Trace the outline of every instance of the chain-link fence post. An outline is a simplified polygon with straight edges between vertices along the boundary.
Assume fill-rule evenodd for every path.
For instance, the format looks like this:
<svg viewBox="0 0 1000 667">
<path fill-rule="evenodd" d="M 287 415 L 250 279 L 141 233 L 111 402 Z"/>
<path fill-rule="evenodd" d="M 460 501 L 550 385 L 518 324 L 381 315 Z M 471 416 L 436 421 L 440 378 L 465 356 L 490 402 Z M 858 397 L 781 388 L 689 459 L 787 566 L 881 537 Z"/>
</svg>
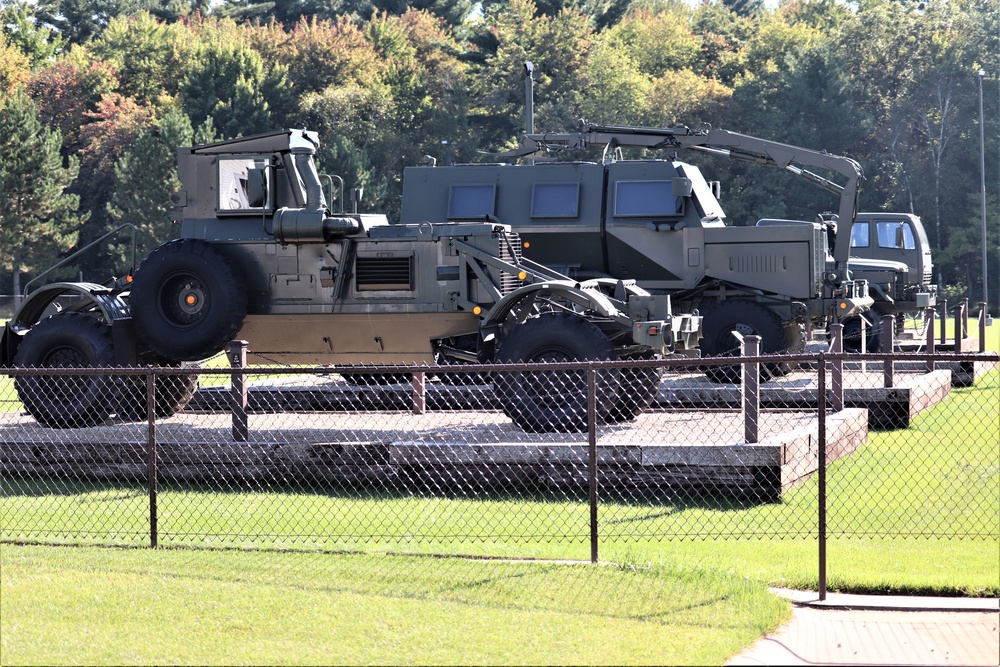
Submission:
<svg viewBox="0 0 1000 667">
<path fill-rule="evenodd" d="M 926 351 L 929 356 L 935 354 L 935 319 L 936 313 L 934 307 L 927 307 L 924 312 L 924 317 L 927 324 L 926 337 Z M 935 363 L 932 358 L 928 358 L 926 362 L 926 368 L 927 372 L 933 372 L 935 369 Z M 945 327 L 943 321 L 942 323 L 942 331 Z"/>
<path fill-rule="evenodd" d="M 881 336 L 884 343 L 882 347 L 883 351 L 891 355 L 895 353 L 895 316 L 892 314 L 887 314 L 882 317 L 881 326 Z M 883 384 L 884 388 L 892 388 L 894 385 L 894 363 L 890 355 L 883 362 Z"/>
<path fill-rule="evenodd" d="M 827 554 L 826 533 L 827 529 L 826 520 L 827 501 L 826 495 L 826 356 L 821 352 L 817 363 L 818 375 L 818 443 L 818 490 L 817 495 L 818 501 L 817 516 L 819 572 L 818 576 L 819 600 L 826 600 L 827 588 Z"/>
<path fill-rule="evenodd" d="M 758 430 L 760 409 L 760 365 L 758 361 L 742 363 L 742 407 L 744 426 L 744 442 L 748 444 L 755 444 L 759 442 Z M 760 353 L 761 336 L 749 335 L 742 338 L 742 353 L 744 357 L 757 357 Z"/>
<path fill-rule="evenodd" d="M 147 438 L 149 510 L 150 547 L 155 549 L 158 545 L 158 511 L 157 507 L 158 455 L 156 440 L 155 408 L 156 404 L 156 375 L 151 372 L 146 375 Z"/>
<path fill-rule="evenodd" d="M 843 375 L 844 371 L 843 342 L 843 325 L 839 323 L 830 324 L 831 346 L 831 351 L 835 356 L 832 362 L 832 375 L 831 379 L 832 397 L 832 409 L 836 412 L 841 412 L 844 408 L 844 379 Z"/>
<path fill-rule="evenodd" d="M 249 343 L 244 340 L 233 340 L 228 347 L 228 358 L 233 371 L 231 380 L 232 437 L 235 442 L 247 442 L 249 434 L 247 409 L 248 405 L 248 389 L 246 381 L 247 348 Z"/>
<path fill-rule="evenodd" d="M 596 398 L 597 370 L 590 367 L 587 371 L 587 415 L 588 437 L 588 467 L 590 518 L 591 563 L 597 564 L 599 558 L 598 547 L 598 477 L 597 454 L 597 438 L 596 434 L 597 420 Z"/>
</svg>

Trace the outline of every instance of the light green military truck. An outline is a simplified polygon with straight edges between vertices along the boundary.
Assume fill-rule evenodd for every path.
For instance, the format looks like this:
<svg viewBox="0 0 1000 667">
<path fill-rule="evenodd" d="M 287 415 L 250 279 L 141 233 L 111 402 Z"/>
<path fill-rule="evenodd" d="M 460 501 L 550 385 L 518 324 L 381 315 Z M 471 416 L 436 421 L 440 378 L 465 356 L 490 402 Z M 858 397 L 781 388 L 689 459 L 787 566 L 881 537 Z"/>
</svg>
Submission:
<svg viewBox="0 0 1000 667">
<path fill-rule="evenodd" d="M 179 364 L 209 358 L 235 339 L 247 339 L 251 351 L 271 361 L 307 364 L 404 364 L 449 361 L 485 362 L 590 361 L 655 357 L 694 346 L 701 321 L 692 313 L 673 315 L 669 294 L 653 295 L 628 280 L 575 280 L 522 257 L 521 237 L 489 216 L 466 216 L 460 221 L 389 226 L 385 216 L 331 211 L 333 179 L 319 175 L 313 160 L 319 137 L 308 131 L 289 130 L 178 150 L 179 175 L 183 187 L 174 200 L 180 237 L 152 250 L 130 280 L 110 280 L 105 285 L 65 282 L 46 285 L 29 294 L 4 329 L 0 353 L 2 366 L 37 367 L 175 365 L 179 372 L 157 384 L 156 415 L 169 416 L 181 408 L 194 391 L 194 376 Z M 55 427 L 91 426 L 112 419 L 142 419 L 149 408 L 142 375 L 120 383 L 109 377 L 82 374 L 74 376 L 18 375 L 14 381 L 21 401 L 38 422 Z M 499 399 L 510 419 L 527 431 L 578 431 L 586 428 L 586 392 L 579 372 L 505 373 L 493 379 Z M 660 383 L 655 368 L 601 371 L 598 416 L 606 421 L 630 420 L 649 404 Z"/>
</svg>

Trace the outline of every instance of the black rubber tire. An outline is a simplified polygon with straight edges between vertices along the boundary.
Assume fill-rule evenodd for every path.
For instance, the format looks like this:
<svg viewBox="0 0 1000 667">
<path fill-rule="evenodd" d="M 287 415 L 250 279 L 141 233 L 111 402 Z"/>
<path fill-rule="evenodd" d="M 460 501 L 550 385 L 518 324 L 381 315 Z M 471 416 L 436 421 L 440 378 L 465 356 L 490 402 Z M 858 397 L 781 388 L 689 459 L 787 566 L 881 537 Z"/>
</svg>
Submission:
<svg viewBox="0 0 1000 667">
<path fill-rule="evenodd" d="M 493 375 L 494 389 L 507 416 L 526 432 L 537 433 L 562 432 L 585 432 L 587 428 L 587 392 L 586 371 L 499 372 Z M 560 312 L 543 314 L 514 328 L 502 342 L 496 358 L 499 363 L 590 361 L 613 360 L 615 352 L 609 339 L 595 324 L 576 316 Z M 604 369 L 597 376 L 597 416 L 602 422 L 612 408 L 617 397 L 619 382 L 619 371 Z"/>
<path fill-rule="evenodd" d="M 734 299 L 721 302 L 705 315 L 702 324 L 703 335 L 701 349 L 703 357 L 728 357 L 741 356 L 741 345 L 731 332 L 735 330 L 744 336 L 757 335 L 761 337 L 761 354 L 778 354 L 784 350 L 785 334 L 781 319 L 772 311 L 764 306 L 750 300 Z M 723 384 L 735 384 L 741 382 L 741 365 L 704 365 L 702 370 L 711 382 Z M 761 364 L 761 382 L 784 373 L 780 363 Z"/>
<path fill-rule="evenodd" d="M 804 333 L 801 326 L 795 322 L 787 322 L 783 324 L 784 334 L 783 352 L 794 354 L 803 354 L 805 351 L 805 346 Z M 779 363 L 770 365 L 772 377 L 783 377 L 797 370 L 799 366 L 799 362 L 781 362 Z"/>
<path fill-rule="evenodd" d="M 153 250 L 142 263 L 136 273 L 130 301 L 136 332 L 156 353 L 171 361 L 194 361 L 207 358 L 219 352 L 233 339 L 242 326 L 247 312 L 247 295 L 235 269 L 227 257 L 209 243 L 195 239 L 176 239 Z"/>
<path fill-rule="evenodd" d="M 866 352 L 871 353 L 879 352 L 881 345 L 880 328 L 873 323 L 868 313 L 846 318 L 843 322 L 843 348 L 846 353 L 861 353 L 862 330 L 862 318 L 865 319 L 866 334 L 865 338 Z"/>
<path fill-rule="evenodd" d="M 627 367 L 621 369 L 619 382 L 620 386 L 612 408 L 604 418 L 606 423 L 619 423 L 633 420 L 652 403 L 653 399 L 657 394 L 661 383 L 662 371 L 661 367 L 641 368 Z M 651 353 L 644 353 L 631 359 L 650 359 L 655 356 Z"/>
<path fill-rule="evenodd" d="M 198 388 L 199 375 L 195 373 L 173 373 L 166 375 L 157 375 L 155 382 L 155 403 L 154 414 L 156 419 L 165 419 L 176 415 L 190 402 Z M 147 417 L 148 396 L 146 375 L 133 375 L 127 377 L 122 384 L 118 414 L 119 418 L 125 421 L 145 421 Z M 176 365 L 165 359 L 151 359 L 146 365 L 157 367 Z"/>
<path fill-rule="evenodd" d="M 114 377 L 105 375 L 67 375 L 63 376 L 17 376 L 14 382 L 19 398 L 27 411 L 41 424 L 55 428 L 82 428 L 104 423 L 114 409 L 118 395 L 117 384 Z M 61 367 L 108 367 L 114 365 L 114 349 L 110 327 L 93 316 L 75 312 L 56 314 L 41 321 L 29 331 L 19 345 L 13 361 L 14 367 L 56 368 Z"/>
</svg>

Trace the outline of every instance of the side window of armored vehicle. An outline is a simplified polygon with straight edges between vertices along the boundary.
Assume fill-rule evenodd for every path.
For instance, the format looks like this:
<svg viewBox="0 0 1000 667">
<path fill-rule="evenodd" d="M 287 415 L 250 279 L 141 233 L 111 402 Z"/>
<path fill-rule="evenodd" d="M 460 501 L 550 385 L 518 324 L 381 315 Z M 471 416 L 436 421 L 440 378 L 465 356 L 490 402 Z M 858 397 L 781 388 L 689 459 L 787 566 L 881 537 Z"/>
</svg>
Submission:
<svg viewBox="0 0 1000 667">
<path fill-rule="evenodd" d="M 471 219 L 481 219 L 495 214 L 496 192 L 496 184 L 457 184 L 449 186 L 448 219 L 452 220 Z"/>
<path fill-rule="evenodd" d="M 270 188 L 268 182 L 268 162 L 265 158 L 231 157 L 223 157 L 218 158 L 218 194 L 217 211 L 222 212 L 244 212 L 248 211 L 261 212 L 270 209 Z"/>
<path fill-rule="evenodd" d="M 856 248 L 864 248 L 869 247 L 869 223 L 865 222 L 855 222 L 852 231 L 850 246 Z"/>
<path fill-rule="evenodd" d="M 876 226 L 879 247 L 883 248 L 912 250 L 915 249 L 915 243 L 913 231 L 910 225 L 900 221 L 887 221 L 885 222 L 878 222 Z"/>
<path fill-rule="evenodd" d="M 619 217 L 674 217 L 683 214 L 683 198 L 674 195 L 671 181 L 663 180 L 652 180 L 650 181 L 618 181 L 615 186 L 614 216 Z"/>
<path fill-rule="evenodd" d="M 530 217 L 535 218 L 577 218 L 579 214 L 580 183 L 537 183 L 533 185 Z"/>
</svg>

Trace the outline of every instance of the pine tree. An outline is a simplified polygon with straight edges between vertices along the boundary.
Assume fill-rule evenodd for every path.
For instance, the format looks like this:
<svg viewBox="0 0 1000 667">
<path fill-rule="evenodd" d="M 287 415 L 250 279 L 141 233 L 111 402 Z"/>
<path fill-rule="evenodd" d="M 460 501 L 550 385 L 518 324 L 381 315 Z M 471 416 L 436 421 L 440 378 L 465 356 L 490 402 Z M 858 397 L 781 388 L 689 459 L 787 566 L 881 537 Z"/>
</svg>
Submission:
<svg viewBox="0 0 1000 667">
<path fill-rule="evenodd" d="M 83 220 L 76 213 L 80 197 L 64 192 L 78 175 L 78 161 L 71 157 L 66 164 L 60 154 L 61 136 L 59 130 L 52 130 L 40 123 L 36 106 L 27 95 L 19 91 L 0 99 L 0 264 L 11 273 L 13 290 L 16 295 L 21 292 L 21 273 L 43 268 L 76 242 L 78 226 Z"/>
</svg>

